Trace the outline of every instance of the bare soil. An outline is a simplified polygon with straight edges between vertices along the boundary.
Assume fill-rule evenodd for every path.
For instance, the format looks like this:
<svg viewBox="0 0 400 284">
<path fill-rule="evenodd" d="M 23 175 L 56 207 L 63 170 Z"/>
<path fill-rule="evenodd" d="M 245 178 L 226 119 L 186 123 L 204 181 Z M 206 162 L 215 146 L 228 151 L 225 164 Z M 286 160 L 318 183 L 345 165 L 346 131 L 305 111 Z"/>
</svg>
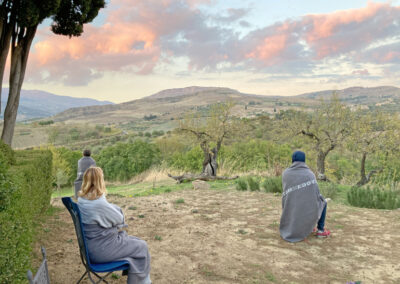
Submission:
<svg viewBox="0 0 400 284">
<path fill-rule="evenodd" d="M 169 283 L 344 283 L 352 281 L 362 281 L 362 283 L 400 283 L 400 211 L 360 209 L 334 203 L 328 203 L 326 227 L 332 231 L 331 238 L 319 239 L 311 235 L 303 242 L 289 243 L 281 239 L 279 233 L 279 223 L 281 211 L 281 197 L 259 192 L 249 192 L 206 190 L 186 190 L 159 195 L 136 198 L 113 196 L 108 197 L 109 201 L 122 207 L 125 212 L 128 225 L 128 233 L 147 240 L 152 258 L 151 278 L 154 284 Z M 43 225 L 43 232 L 36 247 L 38 257 L 37 264 L 40 260 L 39 245 L 44 244 L 47 250 L 51 283 L 75 283 L 84 271 L 79 255 L 77 243 L 72 221 L 67 211 L 58 199 L 54 201 L 55 206 L 62 208 Z M 126 283 L 126 278 L 116 271 L 114 278 L 110 277 L 110 283 Z M 177 203 L 177 199 L 183 199 L 184 203 Z"/>
</svg>

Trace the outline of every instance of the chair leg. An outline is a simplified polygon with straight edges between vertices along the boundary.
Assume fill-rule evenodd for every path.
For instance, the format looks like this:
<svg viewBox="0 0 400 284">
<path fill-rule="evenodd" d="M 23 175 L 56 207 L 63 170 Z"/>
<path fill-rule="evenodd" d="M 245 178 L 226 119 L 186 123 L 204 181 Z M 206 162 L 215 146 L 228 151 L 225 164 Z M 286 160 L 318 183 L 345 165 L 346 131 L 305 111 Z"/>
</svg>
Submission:
<svg viewBox="0 0 400 284">
<path fill-rule="evenodd" d="M 95 276 L 99 278 L 99 281 L 96 282 L 96 284 L 99 283 L 104 282 L 108 284 L 108 282 L 104 279 L 106 278 L 113 272 L 108 272 L 107 274 L 102 277 L 96 273 L 94 272 L 92 272 Z"/>
<path fill-rule="evenodd" d="M 79 284 L 87 273 L 89 272 L 87 271 L 85 271 L 85 272 L 78 281 L 77 284 Z"/>
</svg>

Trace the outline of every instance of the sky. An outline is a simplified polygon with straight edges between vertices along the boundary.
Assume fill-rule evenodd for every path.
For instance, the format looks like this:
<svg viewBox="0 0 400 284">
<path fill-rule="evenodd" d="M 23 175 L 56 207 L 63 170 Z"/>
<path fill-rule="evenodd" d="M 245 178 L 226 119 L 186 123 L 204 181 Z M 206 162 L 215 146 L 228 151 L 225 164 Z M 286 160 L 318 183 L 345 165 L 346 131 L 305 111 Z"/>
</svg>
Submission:
<svg viewBox="0 0 400 284">
<path fill-rule="evenodd" d="M 83 35 L 74 39 L 53 34 L 50 29 L 51 20 L 46 20 L 40 25 L 31 50 L 23 89 L 37 89 L 60 95 L 91 98 L 119 103 L 144 97 L 165 89 L 198 86 L 228 87 L 242 92 L 263 95 L 295 95 L 308 92 L 331 89 L 341 89 L 353 86 L 370 87 L 384 85 L 400 86 L 400 0 L 387 1 L 341 0 L 187 0 L 110 0 L 93 23 L 85 25 Z"/>
</svg>

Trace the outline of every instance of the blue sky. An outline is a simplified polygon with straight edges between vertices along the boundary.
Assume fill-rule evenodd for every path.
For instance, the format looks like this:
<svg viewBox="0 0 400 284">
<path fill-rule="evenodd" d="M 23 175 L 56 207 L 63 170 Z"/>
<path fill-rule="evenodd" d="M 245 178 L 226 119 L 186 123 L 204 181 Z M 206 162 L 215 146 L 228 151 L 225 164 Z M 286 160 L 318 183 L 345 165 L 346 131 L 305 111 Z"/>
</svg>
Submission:
<svg viewBox="0 0 400 284">
<path fill-rule="evenodd" d="M 366 1 L 356 0 L 348 1 L 242 0 L 220 1 L 210 0 L 112 0 L 94 22 L 85 26 L 85 32 L 81 37 L 70 39 L 52 34 L 49 30 L 49 21 L 45 21 L 40 27 L 32 47 L 24 89 L 40 89 L 58 94 L 123 102 L 143 97 L 164 89 L 191 86 L 217 86 L 233 88 L 243 92 L 264 95 L 291 95 L 327 89 L 340 89 L 352 86 L 365 86 L 392 85 L 400 87 L 398 79 L 400 74 L 400 1 Z"/>
</svg>

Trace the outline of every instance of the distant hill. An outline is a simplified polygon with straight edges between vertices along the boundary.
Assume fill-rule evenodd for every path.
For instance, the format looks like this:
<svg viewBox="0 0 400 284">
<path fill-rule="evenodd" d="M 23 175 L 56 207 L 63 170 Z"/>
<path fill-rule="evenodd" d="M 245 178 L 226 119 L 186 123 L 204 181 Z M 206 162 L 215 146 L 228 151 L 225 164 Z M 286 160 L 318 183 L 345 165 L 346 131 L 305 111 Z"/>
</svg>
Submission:
<svg viewBox="0 0 400 284">
<path fill-rule="evenodd" d="M 21 95 L 17 118 L 19 121 L 28 119 L 48 117 L 73 107 L 79 107 L 99 105 L 104 105 L 113 104 L 112 102 L 106 101 L 99 101 L 94 99 L 84 98 L 77 98 L 66 96 L 61 96 L 43 91 L 35 90 L 22 90 Z M 3 116 L 6 105 L 8 94 L 8 89 L 3 87 L 1 101 L 1 113 L 0 118 L 4 117 Z"/>
<path fill-rule="evenodd" d="M 389 86 L 381 86 L 377 87 L 366 88 L 362 87 L 354 87 L 348 88 L 341 90 L 330 90 L 308 93 L 297 96 L 312 99 L 329 99 L 334 92 L 338 94 L 340 99 L 344 102 L 348 104 L 353 104 L 355 105 L 360 104 L 365 105 L 378 104 L 380 105 L 392 103 L 400 103 L 400 88 Z"/>
<path fill-rule="evenodd" d="M 250 117 L 258 115 L 275 113 L 290 108 L 311 109 L 319 104 L 320 99 L 329 99 L 333 92 L 337 93 L 342 101 L 350 105 L 358 105 L 367 108 L 383 106 L 392 111 L 400 111 L 400 88 L 386 86 L 373 88 L 355 87 L 337 91 L 331 90 L 309 93 L 296 96 L 264 96 L 244 93 L 228 88 L 206 87 L 192 87 L 165 90 L 144 98 L 119 104 L 99 106 L 79 107 L 66 110 L 52 117 L 56 121 L 63 121 L 86 122 L 110 124 L 136 124 L 141 121 L 148 120 L 150 115 L 153 123 L 164 124 L 180 118 L 189 110 L 206 111 L 210 105 L 231 100 L 235 102 L 234 114 L 241 117 Z"/>
</svg>

